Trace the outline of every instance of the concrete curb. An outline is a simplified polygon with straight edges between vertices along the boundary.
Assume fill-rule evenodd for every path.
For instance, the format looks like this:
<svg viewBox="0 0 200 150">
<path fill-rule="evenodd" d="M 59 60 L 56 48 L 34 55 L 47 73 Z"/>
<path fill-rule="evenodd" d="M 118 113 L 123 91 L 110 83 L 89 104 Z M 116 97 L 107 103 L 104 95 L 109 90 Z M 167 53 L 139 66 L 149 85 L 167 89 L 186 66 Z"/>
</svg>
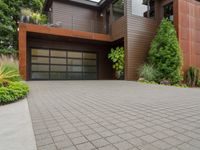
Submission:
<svg viewBox="0 0 200 150">
<path fill-rule="evenodd" d="M 31 119 L 28 106 L 27 99 L 25 99 L 12 104 L 1 106 L 0 107 L 0 149 L 5 150 L 37 150 L 36 145 L 35 139 L 33 131 Z"/>
</svg>

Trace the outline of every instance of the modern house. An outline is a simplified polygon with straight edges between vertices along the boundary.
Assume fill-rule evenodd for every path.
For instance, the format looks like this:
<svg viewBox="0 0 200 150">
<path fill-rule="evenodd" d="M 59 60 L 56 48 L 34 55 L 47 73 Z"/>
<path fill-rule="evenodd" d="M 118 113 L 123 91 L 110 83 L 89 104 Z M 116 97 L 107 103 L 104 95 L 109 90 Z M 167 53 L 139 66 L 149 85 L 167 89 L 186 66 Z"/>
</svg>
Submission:
<svg viewBox="0 0 200 150">
<path fill-rule="evenodd" d="M 49 25 L 37 25 L 24 23 L 20 23 L 19 28 L 19 56 L 20 72 L 25 80 L 60 80 L 109 79 L 113 79 L 113 74 L 112 65 L 107 56 L 111 48 L 119 46 L 124 46 L 125 50 L 125 80 L 136 80 L 138 77 L 138 68 L 145 62 L 151 42 L 155 35 L 159 24 L 163 17 L 169 18 L 175 25 L 183 55 L 184 61 L 184 71 L 191 65 L 200 67 L 200 0 L 46 0 L 45 4 L 44 11 L 48 16 L 49 21 Z"/>
</svg>

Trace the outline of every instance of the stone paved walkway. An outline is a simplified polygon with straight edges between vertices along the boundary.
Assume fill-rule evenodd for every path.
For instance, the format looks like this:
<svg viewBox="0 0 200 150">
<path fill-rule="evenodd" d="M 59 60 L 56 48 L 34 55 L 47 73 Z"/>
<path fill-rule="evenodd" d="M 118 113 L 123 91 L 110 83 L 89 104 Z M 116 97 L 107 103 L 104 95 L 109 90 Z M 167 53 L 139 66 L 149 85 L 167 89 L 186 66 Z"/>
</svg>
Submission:
<svg viewBox="0 0 200 150">
<path fill-rule="evenodd" d="M 180 88 L 141 84 L 133 82 L 123 81 L 35 81 L 29 82 L 31 89 L 28 99 L 37 146 L 38 150 L 123 150 L 200 150 L 200 89 L 194 89 Z"/>
</svg>

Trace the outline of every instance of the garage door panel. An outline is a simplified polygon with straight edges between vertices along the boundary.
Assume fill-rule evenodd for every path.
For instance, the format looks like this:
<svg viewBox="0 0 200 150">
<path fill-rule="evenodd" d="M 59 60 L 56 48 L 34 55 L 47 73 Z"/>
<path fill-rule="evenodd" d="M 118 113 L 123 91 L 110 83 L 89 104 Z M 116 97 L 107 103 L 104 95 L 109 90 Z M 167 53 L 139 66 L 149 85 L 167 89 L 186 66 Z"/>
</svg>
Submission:
<svg viewBox="0 0 200 150">
<path fill-rule="evenodd" d="M 94 53 L 85 53 L 84 51 L 83 56 L 83 58 L 88 59 L 96 59 L 96 54 Z"/>
<path fill-rule="evenodd" d="M 83 60 L 83 65 L 92 65 L 96 66 L 96 60 Z"/>
<path fill-rule="evenodd" d="M 50 75 L 50 79 L 55 80 L 66 80 L 66 76 L 67 78 L 66 73 L 56 72 L 51 72 Z"/>
<path fill-rule="evenodd" d="M 49 65 L 32 65 L 32 71 L 49 71 Z"/>
<path fill-rule="evenodd" d="M 67 70 L 66 66 L 65 65 L 61 66 L 55 65 L 51 65 L 51 70 L 49 71 L 55 71 L 66 72 Z"/>
<path fill-rule="evenodd" d="M 68 72 L 82 72 L 82 66 L 68 66 Z"/>
<path fill-rule="evenodd" d="M 50 60 L 51 64 L 65 64 L 66 66 L 67 61 L 66 63 L 66 58 L 51 58 Z"/>
<path fill-rule="evenodd" d="M 52 57 L 66 57 L 67 52 L 65 51 L 59 51 L 54 50 L 50 51 L 51 53 L 50 52 L 51 56 Z"/>
<path fill-rule="evenodd" d="M 49 50 L 44 49 L 46 50 L 40 49 L 32 49 L 32 55 L 37 56 L 49 56 Z"/>
<path fill-rule="evenodd" d="M 49 79 L 49 73 L 47 72 L 32 72 L 31 77 L 31 79 L 37 79 L 35 80 L 42 79 L 46 79 L 44 80 Z"/>
<path fill-rule="evenodd" d="M 82 59 L 68 59 L 68 65 L 82 65 Z"/>
<path fill-rule="evenodd" d="M 43 64 L 49 64 L 49 58 L 47 57 L 32 57 L 32 63 Z"/>
<path fill-rule="evenodd" d="M 82 52 L 68 52 L 67 57 L 70 58 L 82 58 Z"/>
<path fill-rule="evenodd" d="M 82 73 L 67 73 L 67 77 L 69 77 L 66 79 L 71 80 L 82 80 L 83 78 L 82 77 Z"/>
<path fill-rule="evenodd" d="M 50 50 L 36 49 L 32 49 L 31 52 L 32 52 L 31 61 L 31 79 L 42 79 L 49 80 L 47 79 L 54 80 L 84 80 L 97 79 L 97 53 L 81 52 L 70 51 Z"/>
<path fill-rule="evenodd" d="M 95 80 L 97 78 L 97 74 L 95 73 L 84 73 L 83 75 L 83 79 L 88 80 Z"/>
</svg>

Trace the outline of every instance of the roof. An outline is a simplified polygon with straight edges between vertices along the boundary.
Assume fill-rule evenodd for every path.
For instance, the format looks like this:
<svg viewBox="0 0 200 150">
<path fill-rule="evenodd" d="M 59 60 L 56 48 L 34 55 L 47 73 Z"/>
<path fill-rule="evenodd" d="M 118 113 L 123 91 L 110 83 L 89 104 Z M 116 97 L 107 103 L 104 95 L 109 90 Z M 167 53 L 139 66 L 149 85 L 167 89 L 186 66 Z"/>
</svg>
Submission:
<svg viewBox="0 0 200 150">
<path fill-rule="evenodd" d="M 62 0 L 64 1 L 72 3 L 75 3 L 81 5 L 87 5 L 88 6 L 97 8 L 102 6 L 105 2 L 111 1 L 113 0 Z M 48 11 L 48 9 L 51 5 L 53 1 L 54 0 L 45 0 L 45 2 L 44 9 L 42 10 L 47 11 Z"/>
</svg>

